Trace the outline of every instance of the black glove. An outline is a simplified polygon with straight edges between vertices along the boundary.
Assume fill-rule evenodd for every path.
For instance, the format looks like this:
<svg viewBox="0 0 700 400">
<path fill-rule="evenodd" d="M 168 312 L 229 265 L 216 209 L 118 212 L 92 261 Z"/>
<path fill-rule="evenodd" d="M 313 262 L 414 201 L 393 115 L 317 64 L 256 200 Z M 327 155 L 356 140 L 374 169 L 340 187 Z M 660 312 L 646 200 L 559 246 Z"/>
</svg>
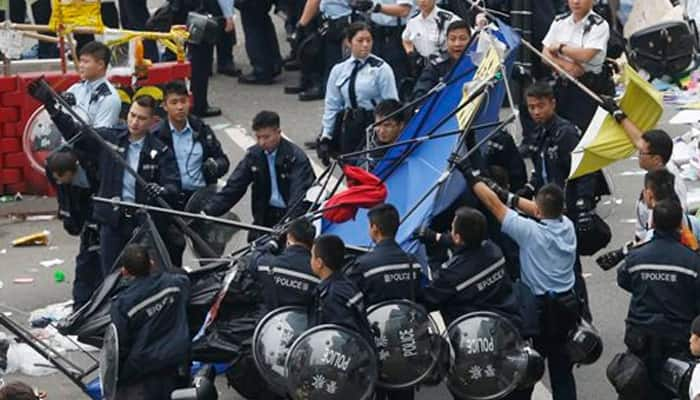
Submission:
<svg viewBox="0 0 700 400">
<path fill-rule="evenodd" d="M 408 54 L 410 64 L 415 71 L 419 71 L 423 69 L 425 65 L 425 59 L 421 54 L 414 50 L 414 51 Z"/>
<path fill-rule="evenodd" d="M 619 123 L 620 123 L 627 118 L 626 114 L 620 109 L 619 105 L 615 102 L 613 98 L 608 96 L 600 96 L 603 102 L 600 106 L 604 109 Z"/>
<path fill-rule="evenodd" d="M 306 37 L 308 28 L 299 24 L 297 24 L 294 30 L 289 37 L 289 41 L 291 49 L 298 49 L 303 39 Z"/>
<path fill-rule="evenodd" d="M 321 136 L 318 141 L 317 147 L 316 149 L 318 158 L 322 161 L 323 165 L 327 167 L 330 165 L 330 157 L 331 145 L 332 139 L 325 136 Z"/>
<path fill-rule="evenodd" d="M 532 199 L 535 193 L 535 189 L 533 185 L 529 183 L 528 182 L 525 186 L 517 191 L 516 194 L 520 197 L 528 199 Z"/>
<path fill-rule="evenodd" d="M 58 95 L 70 106 L 74 106 L 78 103 L 74 94 L 69 92 L 64 92 Z"/>
<path fill-rule="evenodd" d="M 215 177 L 218 171 L 218 164 L 215 159 L 214 159 L 210 157 L 205 160 L 202 166 L 205 175 L 209 177 Z"/>
<path fill-rule="evenodd" d="M 472 165 L 469 157 L 461 157 L 461 159 L 457 153 L 452 153 L 448 159 L 448 163 L 452 164 L 455 168 L 461 172 L 470 187 L 474 186 L 479 180 L 480 174 L 480 170 L 472 168 Z"/>
<path fill-rule="evenodd" d="M 157 198 L 162 195 L 165 191 L 165 188 L 156 183 L 148 183 L 144 188 L 144 192 L 146 193 L 147 197 L 149 200 L 153 200 Z"/>
<path fill-rule="evenodd" d="M 415 230 L 412 234 L 411 238 L 419 241 L 425 244 L 435 244 L 437 241 L 437 233 L 433 230 L 426 226 L 427 227 L 420 227 Z"/>
<path fill-rule="evenodd" d="M 622 261 L 623 261 L 628 252 L 631 242 L 627 242 L 622 248 L 608 252 L 596 258 L 596 262 L 603 270 L 607 271 L 615 267 Z"/>
<path fill-rule="evenodd" d="M 375 6 L 374 2 L 371 0 L 351 0 L 350 3 L 350 7 L 354 10 L 362 12 L 367 12 L 373 9 Z"/>
<path fill-rule="evenodd" d="M 496 182 L 489 178 L 481 177 L 480 180 L 484 183 L 498 196 L 502 203 L 503 203 L 510 207 L 517 207 L 519 196 L 511 193 L 496 183 Z"/>
<path fill-rule="evenodd" d="M 56 106 L 56 100 L 49 85 L 43 77 L 33 81 L 28 85 L 27 89 L 29 94 L 37 100 L 44 105 L 47 111 L 51 115 L 57 111 Z"/>
</svg>

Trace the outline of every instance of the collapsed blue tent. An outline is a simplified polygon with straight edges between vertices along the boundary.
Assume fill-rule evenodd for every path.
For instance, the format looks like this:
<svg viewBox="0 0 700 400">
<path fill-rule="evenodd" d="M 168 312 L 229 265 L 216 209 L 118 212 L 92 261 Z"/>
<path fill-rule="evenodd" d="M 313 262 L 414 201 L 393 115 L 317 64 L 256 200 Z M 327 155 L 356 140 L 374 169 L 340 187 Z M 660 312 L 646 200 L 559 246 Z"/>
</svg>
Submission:
<svg viewBox="0 0 700 400">
<path fill-rule="evenodd" d="M 397 240 L 404 250 L 417 256 L 424 262 L 424 247 L 410 236 L 415 230 L 449 207 L 466 189 L 464 178 L 458 173 L 453 173 L 435 190 L 406 218 L 408 211 L 412 210 L 448 169 L 448 157 L 455 149 L 459 141 L 459 135 L 452 135 L 415 144 L 398 146 L 391 149 L 373 170 L 374 175 L 384 179 L 388 189 L 387 202 L 396 206 L 403 221 L 397 235 Z M 455 81 L 430 97 L 410 121 L 398 140 L 405 140 L 443 133 L 466 128 L 460 125 L 457 116 L 453 116 L 436 129 L 440 122 L 456 108 L 466 96 L 463 92 L 463 86 L 474 79 L 476 68 L 470 55 L 475 53 L 476 45 L 475 41 L 449 74 L 444 78 L 445 82 Z M 322 229 L 324 234 L 334 234 L 340 236 L 346 244 L 369 247 L 371 243 L 368 233 L 366 209 L 359 209 L 356 219 L 338 224 L 323 220 Z M 506 93 L 506 84 L 502 78 L 496 85 L 487 90 L 487 95 L 471 126 L 499 121 L 498 115 Z M 500 23 L 492 32 L 506 47 L 504 65 L 509 75 L 519 46 L 519 38 L 508 25 Z M 486 128 L 476 131 L 476 143 L 485 136 L 491 129 Z M 408 156 L 395 165 L 408 150 Z"/>
</svg>

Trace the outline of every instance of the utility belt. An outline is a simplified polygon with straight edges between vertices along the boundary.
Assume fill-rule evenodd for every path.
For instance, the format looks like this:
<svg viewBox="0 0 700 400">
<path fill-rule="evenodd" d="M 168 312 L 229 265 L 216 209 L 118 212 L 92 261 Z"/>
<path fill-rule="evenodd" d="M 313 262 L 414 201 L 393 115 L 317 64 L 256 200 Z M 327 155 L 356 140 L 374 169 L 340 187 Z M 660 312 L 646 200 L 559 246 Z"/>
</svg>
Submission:
<svg viewBox="0 0 700 400">
<path fill-rule="evenodd" d="M 336 155 L 354 151 L 365 145 L 366 137 L 366 129 L 374 120 L 374 115 L 373 111 L 358 107 L 359 108 L 348 108 L 336 114 L 335 124 L 333 131 L 333 138 L 331 144 L 331 152 L 335 152 Z"/>
<path fill-rule="evenodd" d="M 182 190 L 178 195 L 176 206 L 178 210 L 185 210 L 186 206 L 188 202 L 191 197 L 196 191 L 194 191 Z"/>
<path fill-rule="evenodd" d="M 607 64 L 603 64 L 601 72 L 596 73 L 590 72 L 585 73 L 577 79 L 584 85 L 596 94 L 610 95 L 614 95 L 615 87 L 612 78 L 612 68 Z M 564 77 L 559 77 L 557 83 L 564 87 L 571 86 L 578 88 L 575 84 Z"/>
<path fill-rule="evenodd" d="M 320 30 L 322 36 L 327 40 L 335 42 L 342 42 L 345 37 L 347 27 L 356 20 L 352 14 L 346 16 L 332 19 L 323 15 Z"/>
</svg>

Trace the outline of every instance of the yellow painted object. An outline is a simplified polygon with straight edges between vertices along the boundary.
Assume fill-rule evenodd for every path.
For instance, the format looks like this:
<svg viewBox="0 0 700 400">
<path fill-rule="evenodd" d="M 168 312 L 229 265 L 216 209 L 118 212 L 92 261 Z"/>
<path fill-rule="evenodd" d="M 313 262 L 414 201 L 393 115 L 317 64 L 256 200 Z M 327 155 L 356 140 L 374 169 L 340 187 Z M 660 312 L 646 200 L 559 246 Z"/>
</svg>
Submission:
<svg viewBox="0 0 700 400">
<path fill-rule="evenodd" d="M 163 101 L 163 91 L 159 87 L 155 86 L 145 86 L 138 89 L 133 96 L 133 100 L 143 95 L 148 95 L 152 97 L 157 101 Z"/>
<path fill-rule="evenodd" d="M 599 170 L 617 161 L 630 157 L 637 150 L 621 126 L 603 108 L 599 107 L 583 137 L 572 154 L 571 169 L 569 179 L 576 178 Z M 630 66 L 625 67 L 625 77 L 628 85 L 620 102 L 621 108 L 632 122 L 642 131 L 646 131 L 656 126 L 663 112 L 663 99 L 662 94 L 640 76 Z"/>
<path fill-rule="evenodd" d="M 18 238 L 12 241 L 12 247 L 29 246 L 46 246 L 49 242 L 50 232 L 46 230 L 44 231 L 35 233 Z"/>
<path fill-rule="evenodd" d="M 105 28 L 101 16 L 100 0 L 51 0 L 52 12 L 48 27 L 55 32 L 61 30 L 65 32 L 69 32 L 75 27 L 90 27 L 95 29 L 99 33 L 103 32 Z"/>
</svg>

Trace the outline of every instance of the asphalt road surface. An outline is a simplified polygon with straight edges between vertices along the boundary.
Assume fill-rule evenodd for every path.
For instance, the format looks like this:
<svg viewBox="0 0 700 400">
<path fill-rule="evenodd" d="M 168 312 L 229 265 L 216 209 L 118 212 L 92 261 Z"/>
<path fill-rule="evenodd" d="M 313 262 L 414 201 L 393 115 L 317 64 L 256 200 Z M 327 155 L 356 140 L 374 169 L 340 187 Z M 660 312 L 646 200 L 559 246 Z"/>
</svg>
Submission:
<svg viewBox="0 0 700 400">
<path fill-rule="evenodd" d="M 46 305 L 70 299 L 73 261 L 77 248 L 77 240 L 65 234 L 59 221 L 28 222 L 0 219 L 0 280 L 5 284 L 0 289 L 0 311 L 10 312 L 17 321 L 26 322 L 28 312 Z M 233 164 L 242 158 L 245 148 L 254 142 L 249 132 L 252 118 L 258 111 L 265 109 L 276 111 L 280 114 L 284 133 L 298 144 L 315 137 L 319 130 L 323 103 L 319 101 L 308 103 L 298 102 L 295 96 L 283 95 L 282 86 L 296 83 L 298 74 L 286 72 L 271 86 L 242 86 L 233 78 L 215 75 L 210 82 L 210 104 L 223 108 L 223 116 L 207 120 L 215 130 Z M 595 264 L 592 258 L 584 258 L 583 263 L 595 324 L 604 338 L 605 349 L 601 359 L 594 365 L 575 369 L 579 399 L 584 400 L 615 399 L 615 393 L 605 377 L 605 368 L 613 355 L 624 350 L 623 339 L 624 322 L 629 296 L 616 286 L 615 271 L 603 272 Z M 612 165 L 608 170 L 615 183 L 615 194 L 604 208 L 614 234 L 610 249 L 618 247 L 633 236 L 634 203 L 642 184 L 643 173 L 638 167 L 636 157 Z M 82 399 L 79 389 L 59 373 L 44 377 L 6 376 L 5 380 L 22 379 L 48 392 L 50 399 Z M 11 248 L 10 241 L 16 237 L 43 229 L 51 230 L 51 247 Z M 67 262 L 59 267 L 67 272 L 66 283 L 56 284 L 53 279 L 53 270 L 39 266 L 38 262 L 55 258 L 63 259 Z M 450 398 L 445 387 L 421 389 L 416 398 L 441 400 Z M 239 22 L 237 26 L 239 42 L 235 49 L 237 64 L 245 69 L 249 68 L 243 51 L 244 37 Z M 244 221 L 251 221 L 249 198 L 248 195 L 233 209 Z M 225 379 L 219 379 L 216 383 L 222 398 L 234 399 L 242 398 L 226 386 Z M 534 398 L 538 400 L 550 399 L 547 378 L 538 387 Z M 23 285 L 12 283 L 16 277 L 33 277 L 35 283 Z M 281 34 L 281 21 L 275 17 L 281 44 L 287 49 Z M 671 117 L 676 110 L 666 109 L 664 121 Z M 243 242 L 243 234 L 236 237 L 237 244 Z M 185 264 L 193 263 L 191 257 L 186 259 Z M 680 130 L 668 128 L 677 135 Z M 0 216 L 6 206 L 0 205 Z M 317 162 L 311 151 L 310 156 Z"/>
</svg>

